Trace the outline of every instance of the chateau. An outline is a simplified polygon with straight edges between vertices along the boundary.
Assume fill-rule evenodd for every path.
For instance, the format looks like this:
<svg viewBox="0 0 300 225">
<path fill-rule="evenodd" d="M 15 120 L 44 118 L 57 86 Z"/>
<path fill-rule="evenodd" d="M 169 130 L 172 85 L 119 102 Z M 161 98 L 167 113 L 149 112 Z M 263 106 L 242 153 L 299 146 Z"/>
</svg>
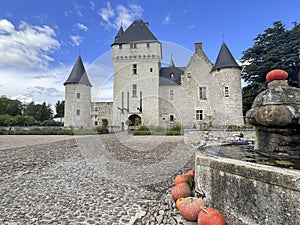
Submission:
<svg viewBox="0 0 300 225">
<path fill-rule="evenodd" d="M 161 67 L 162 55 L 162 45 L 150 30 L 148 24 L 139 19 L 133 22 L 125 31 L 121 26 L 111 46 L 114 65 L 113 98 L 113 102 L 91 102 L 91 85 L 80 56 L 78 58 L 70 74 L 65 83 L 65 127 L 90 127 L 100 125 L 104 118 L 117 130 L 127 129 L 128 122 L 133 126 L 140 124 L 150 126 L 170 127 L 175 124 L 179 124 L 186 128 L 203 128 L 208 126 L 221 127 L 228 125 L 242 126 L 244 123 L 242 109 L 241 68 L 237 63 L 225 43 L 222 44 L 216 61 L 213 65 L 202 50 L 202 43 L 195 43 L 195 51 L 186 67 L 176 67 L 171 56 L 169 67 Z"/>
</svg>

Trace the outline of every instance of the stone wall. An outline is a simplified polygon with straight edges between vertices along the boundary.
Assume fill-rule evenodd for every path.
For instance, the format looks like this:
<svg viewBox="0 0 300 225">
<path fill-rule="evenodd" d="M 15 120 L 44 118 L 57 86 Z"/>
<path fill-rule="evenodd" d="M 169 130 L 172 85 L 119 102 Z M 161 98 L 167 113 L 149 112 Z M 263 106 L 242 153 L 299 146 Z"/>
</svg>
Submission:
<svg viewBox="0 0 300 225">
<path fill-rule="evenodd" d="M 93 125 L 96 126 L 101 126 L 102 124 L 102 119 L 107 119 L 109 125 L 112 125 L 112 118 L 113 102 L 92 102 L 91 109 L 91 116 L 93 121 Z M 98 123 L 95 123 L 96 122 Z"/>
<path fill-rule="evenodd" d="M 280 224 L 291 225 L 300 224 L 300 171 L 285 169 L 240 161 L 226 158 L 206 156 L 200 153 L 196 153 L 195 172 L 196 192 L 204 195 L 207 205 L 215 208 L 224 214 L 228 224 L 235 225 L 242 225 L 250 223 L 257 223 L 261 225 L 275 225 Z"/>
<path fill-rule="evenodd" d="M 73 126 L 71 127 L 87 128 L 91 127 L 92 123 L 91 116 L 91 87 L 87 85 L 83 84 L 69 84 L 65 85 L 65 111 L 64 126 L 67 127 Z"/>
<path fill-rule="evenodd" d="M 184 132 L 184 142 L 187 144 L 200 144 L 202 140 L 203 141 L 208 138 L 211 140 L 221 141 L 224 140 L 228 140 L 228 141 L 237 139 L 242 135 L 244 140 L 250 140 L 254 141 L 255 139 L 255 130 L 253 129 L 246 129 L 234 130 L 218 129 L 214 129 L 210 130 L 208 134 L 206 134 L 207 130 L 189 129 L 185 129 Z"/>
</svg>

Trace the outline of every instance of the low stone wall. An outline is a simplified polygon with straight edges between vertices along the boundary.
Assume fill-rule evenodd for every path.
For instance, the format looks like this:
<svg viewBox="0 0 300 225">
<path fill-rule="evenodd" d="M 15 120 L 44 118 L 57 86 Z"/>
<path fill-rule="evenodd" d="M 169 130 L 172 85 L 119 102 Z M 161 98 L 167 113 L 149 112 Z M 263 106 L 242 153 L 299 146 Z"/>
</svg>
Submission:
<svg viewBox="0 0 300 225">
<path fill-rule="evenodd" d="M 198 144 L 203 140 L 208 138 L 211 140 L 232 140 L 239 139 L 239 137 L 242 133 L 243 139 L 248 140 L 255 140 L 255 130 L 253 129 L 243 129 L 235 130 L 217 129 L 213 129 L 208 131 L 204 130 L 192 129 L 185 129 L 184 132 L 184 142 L 187 144 Z"/>
<path fill-rule="evenodd" d="M 257 223 L 261 225 L 277 225 L 281 224 L 290 225 L 300 224 L 300 171 L 285 169 L 240 161 L 225 158 L 206 156 L 200 153 L 196 153 L 195 170 L 196 174 L 195 178 L 196 186 L 196 192 L 203 194 L 208 206 L 212 206 L 222 212 L 226 218 L 227 223 L 233 225 L 242 225 L 250 223 Z"/>
</svg>

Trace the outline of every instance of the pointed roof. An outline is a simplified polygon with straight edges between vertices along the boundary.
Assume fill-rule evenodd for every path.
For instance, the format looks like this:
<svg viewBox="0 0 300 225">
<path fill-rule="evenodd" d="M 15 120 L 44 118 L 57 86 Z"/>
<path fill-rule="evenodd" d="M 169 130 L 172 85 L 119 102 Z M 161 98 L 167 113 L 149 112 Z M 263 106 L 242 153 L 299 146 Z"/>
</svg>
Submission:
<svg viewBox="0 0 300 225">
<path fill-rule="evenodd" d="M 236 61 L 225 43 L 226 42 L 223 42 L 217 58 L 216 62 L 213 67 L 212 70 L 212 71 L 223 68 L 228 68 L 232 67 L 236 68 L 240 68 L 240 67 Z"/>
<path fill-rule="evenodd" d="M 171 56 L 169 67 L 175 67 L 175 64 L 172 57 L 172 53 Z"/>
<path fill-rule="evenodd" d="M 123 27 L 121 26 L 116 36 L 115 37 L 115 42 L 119 41 L 118 40 L 124 32 Z"/>
<path fill-rule="evenodd" d="M 136 42 L 159 41 L 157 39 L 149 29 L 147 23 L 140 19 L 137 19 L 117 38 L 113 44 L 120 44 Z M 120 33 L 120 29 L 117 35 L 117 37 Z"/>
<path fill-rule="evenodd" d="M 68 78 L 65 82 L 64 85 L 69 84 L 85 84 L 91 86 L 92 86 L 89 80 L 85 69 L 81 58 L 80 55 L 79 55 Z"/>
</svg>

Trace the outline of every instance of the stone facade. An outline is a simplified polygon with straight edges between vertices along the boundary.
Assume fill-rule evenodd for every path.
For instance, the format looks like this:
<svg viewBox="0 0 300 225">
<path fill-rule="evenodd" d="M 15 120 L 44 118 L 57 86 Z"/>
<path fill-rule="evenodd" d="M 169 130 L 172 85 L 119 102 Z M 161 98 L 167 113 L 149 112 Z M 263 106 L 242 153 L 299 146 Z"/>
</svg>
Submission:
<svg viewBox="0 0 300 225">
<path fill-rule="evenodd" d="M 242 110 L 241 69 L 231 54 L 224 42 L 222 45 L 216 63 L 212 64 L 202 49 L 202 43 L 195 43 L 195 52 L 186 67 L 176 67 L 172 58 L 169 67 L 161 67 L 162 53 L 162 45 L 151 32 L 148 23 L 136 19 L 125 31 L 121 27 L 111 47 L 114 66 L 113 102 L 103 108 L 106 103 L 92 103 L 92 114 L 91 123 L 95 125 L 101 123 L 101 118 L 109 119 L 109 125 L 121 130 L 126 129 L 129 121 L 133 125 L 140 124 L 150 126 L 170 127 L 175 124 L 179 124 L 185 128 L 204 128 L 209 126 L 218 127 L 229 125 L 241 126 L 244 124 Z M 94 107 L 102 105 L 100 111 L 93 111 Z"/>
<path fill-rule="evenodd" d="M 88 128 L 92 126 L 91 113 L 90 106 L 91 108 L 91 87 L 85 84 L 69 84 L 65 86 L 65 113 L 64 126 L 69 127 Z"/>
<path fill-rule="evenodd" d="M 102 119 L 106 119 L 108 120 L 108 124 L 111 125 L 112 123 L 112 116 L 113 102 L 92 102 L 91 105 L 91 112 L 92 124 L 95 126 L 101 126 L 102 124 Z"/>
</svg>

